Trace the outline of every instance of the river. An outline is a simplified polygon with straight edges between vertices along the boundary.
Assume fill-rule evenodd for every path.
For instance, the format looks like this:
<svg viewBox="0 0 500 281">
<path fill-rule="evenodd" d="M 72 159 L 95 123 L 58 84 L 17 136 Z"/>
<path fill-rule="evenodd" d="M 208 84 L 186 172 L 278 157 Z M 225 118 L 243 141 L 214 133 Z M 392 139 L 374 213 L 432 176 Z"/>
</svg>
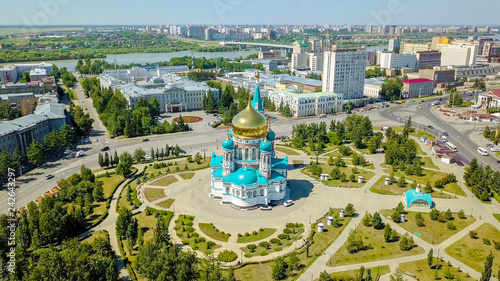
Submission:
<svg viewBox="0 0 500 281">
<path fill-rule="evenodd" d="M 178 51 L 180 52 L 160 53 L 142 53 L 120 54 L 111 54 L 106 56 L 105 60 L 109 63 L 115 63 L 119 65 L 128 65 L 132 63 L 137 63 L 141 64 L 162 62 L 167 61 L 174 57 L 191 56 L 191 51 Z M 193 56 L 198 58 L 199 57 L 214 58 L 221 57 L 230 59 L 234 59 L 240 57 L 246 58 L 245 57 L 251 54 L 257 53 L 256 49 L 246 51 L 222 52 L 193 52 Z M 55 61 L 46 61 L 55 64 L 58 68 L 66 67 L 70 71 L 74 71 L 78 60 L 59 60 Z"/>
</svg>

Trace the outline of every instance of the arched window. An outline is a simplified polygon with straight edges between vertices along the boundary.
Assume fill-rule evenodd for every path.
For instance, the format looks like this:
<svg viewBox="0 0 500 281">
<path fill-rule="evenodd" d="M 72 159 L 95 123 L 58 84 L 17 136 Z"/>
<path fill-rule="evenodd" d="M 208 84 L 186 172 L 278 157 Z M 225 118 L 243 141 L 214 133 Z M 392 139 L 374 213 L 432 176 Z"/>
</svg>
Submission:
<svg viewBox="0 0 500 281">
<path fill-rule="evenodd" d="M 236 191 L 236 196 L 239 197 L 240 197 L 240 191 Z"/>
<path fill-rule="evenodd" d="M 226 187 L 226 193 L 229 193 L 230 190 L 229 187 Z"/>
<path fill-rule="evenodd" d="M 256 196 L 256 191 L 254 189 L 253 194 L 253 196 Z"/>
<path fill-rule="evenodd" d="M 254 146 L 252 149 L 252 160 L 256 160 L 257 158 L 257 150 Z"/>
<path fill-rule="evenodd" d="M 244 159 L 246 160 L 250 160 L 250 153 L 249 148 L 245 148 L 245 152 Z"/>
<path fill-rule="evenodd" d="M 265 195 L 265 190 L 263 189 L 261 189 L 260 193 L 261 195 Z"/>
<path fill-rule="evenodd" d="M 240 146 L 238 149 L 238 157 L 236 158 L 241 159 L 242 159 L 242 149 Z"/>
<path fill-rule="evenodd" d="M 252 192 L 250 190 L 248 193 L 247 191 L 247 196 L 248 198 L 252 196 Z"/>
</svg>

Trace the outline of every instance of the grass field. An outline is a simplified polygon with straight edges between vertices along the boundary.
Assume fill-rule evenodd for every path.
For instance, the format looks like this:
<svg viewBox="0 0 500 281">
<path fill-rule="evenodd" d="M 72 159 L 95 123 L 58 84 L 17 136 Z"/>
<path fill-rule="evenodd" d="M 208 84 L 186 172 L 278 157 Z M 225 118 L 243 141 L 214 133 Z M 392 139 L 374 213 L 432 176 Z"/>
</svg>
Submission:
<svg viewBox="0 0 500 281">
<path fill-rule="evenodd" d="M 353 187 L 357 188 L 361 187 L 375 175 L 375 173 L 359 167 L 357 168 L 358 172 L 355 174 L 355 182 L 350 181 L 350 177 L 352 173 L 352 167 L 339 167 L 340 172 L 346 173 L 346 177 L 347 181 L 342 183 L 340 180 L 335 180 L 331 179 L 323 182 L 328 185 L 332 186 Z M 330 166 L 325 163 L 320 163 L 321 167 L 324 174 L 330 174 L 331 170 L 335 168 L 335 166 Z M 358 176 L 363 176 L 365 182 L 361 183 L 357 182 Z M 303 169 L 304 173 L 312 177 L 312 173 L 307 169 Z"/>
<path fill-rule="evenodd" d="M 245 257 L 259 256 L 265 256 L 274 252 L 278 252 L 283 250 L 284 248 L 292 246 L 294 242 L 299 241 L 302 237 L 302 233 L 304 232 L 304 228 L 303 224 L 294 223 L 287 224 L 287 229 L 291 232 L 287 235 L 283 232 L 276 238 L 267 241 L 263 241 L 253 244 L 257 247 L 252 252 L 247 246 L 239 248 L 244 254 Z M 259 229 L 259 232 L 263 232 L 266 230 L 262 228 L 263 229 Z"/>
<path fill-rule="evenodd" d="M 351 278 L 357 278 L 359 275 L 359 270 L 350 270 L 346 271 L 338 272 L 330 274 L 331 278 L 336 278 L 340 280 L 344 280 L 340 278 L 349 276 Z M 381 276 L 387 273 L 390 273 L 390 269 L 389 266 L 385 265 L 386 266 L 382 266 L 371 268 L 370 267 L 371 273 L 371 277 L 372 275 L 373 280 L 375 280 L 376 276 L 379 275 Z M 365 268 L 364 275 L 365 279 L 366 277 L 366 273 L 368 268 Z M 316 279 L 316 281 L 319 281 L 319 279 Z"/>
<path fill-rule="evenodd" d="M 174 203 L 175 199 L 170 198 L 166 200 L 156 204 L 156 206 L 163 207 L 161 208 L 169 209 L 172 205 Z"/>
<path fill-rule="evenodd" d="M 230 234 L 227 234 L 223 232 L 220 232 L 213 224 L 207 223 L 199 223 L 199 227 L 202 232 L 206 235 L 211 238 L 219 241 L 226 242 L 229 240 Z"/>
<path fill-rule="evenodd" d="M 183 173 L 178 175 L 183 178 L 185 180 L 192 179 L 194 175 L 194 173 Z"/>
<path fill-rule="evenodd" d="M 434 164 L 432 158 L 430 157 L 421 157 L 421 162 L 423 167 L 433 169 L 439 170 L 439 167 Z"/>
<path fill-rule="evenodd" d="M 342 232 L 350 221 L 352 219 L 349 217 L 343 218 L 339 218 L 339 223 L 341 224 L 337 227 L 327 225 L 327 217 L 326 217 L 318 222 L 312 225 L 312 229 L 317 229 L 317 223 L 324 223 L 324 231 L 321 233 L 315 232 L 312 239 L 313 243 L 310 247 L 311 252 L 316 255 L 321 255 L 337 238 Z M 339 211 L 337 210 L 331 210 L 328 215 L 329 216 L 338 215 Z"/>
<path fill-rule="evenodd" d="M 497 220 L 498 221 L 500 222 L 500 214 L 493 214 L 493 215 Z"/>
<path fill-rule="evenodd" d="M 7 27 L 2 27 L 4 28 L 0 28 L 0 35 L 23 34 L 31 34 L 47 32 L 62 31 L 76 31 L 83 30 L 83 27 L 30 27 L 25 28 L 13 27 L 11 28 Z"/>
<path fill-rule="evenodd" d="M 421 128 L 417 131 L 419 132 L 417 134 L 416 129 L 413 129 L 415 130 L 408 135 L 419 138 L 423 137 L 421 136 L 426 136 L 427 138 L 434 139 L 436 138 L 436 136 L 432 134 L 427 132 Z M 402 133 L 403 131 L 403 127 L 392 127 L 392 130 L 396 131 L 394 132 Z"/>
<path fill-rule="evenodd" d="M 145 196 L 148 201 L 152 202 L 162 198 L 165 198 L 166 196 L 163 189 L 151 188 L 146 188 L 144 191 Z"/>
<path fill-rule="evenodd" d="M 264 231 L 255 231 L 257 232 L 256 234 L 250 233 L 249 236 L 245 236 L 242 232 L 242 236 L 237 238 L 237 243 L 248 243 L 258 241 L 266 238 L 272 235 L 276 232 L 277 229 L 271 228 L 264 228 Z"/>
<path fill-rule="evenodd" d="M 97 178 L 97 180 L 103 182 L 103 190 L 104 196 L 105 198 L 109 198 L 112 194 L 112 193 L 118 184 L 124 180 L 124 176 L 114 174 L 109 177 L 110 178 L 105 177 Z"/>
<path fill-rule="evenodd" d="M 357 227 L 355 231 L 359 234 L 363 235 L 363 240 L 365 245 L 370 245 L 369 249 L 350 254 L 347 250 L 346 243 L 333 255 L 328 264 L 330 266 L 336 266 L 340 265 L 364 263 L 376 260 L 382 260 L 392 258 L 396 258 L 424 253 L 424 250 L 418 246 L 409 251 L 402 251 L 399 246 L 399 242 L 385 242 L 384 237 L 384 229 L 378 230 L 372 227 L 367 227 L 360 223 Z"/>
<path fill-rule="evenodd" d="M 280 146 L 276 145 L 275 148 L 276 151 L 284 153 L 288 155 L 300 155 L 300 153 L 296 150 L 288 147 Z"/>
<path fill-rule="evenodd" d="M 159 179 L 152 181 L 154 182 L 149 183 L 150 185 L 159 186 L 168 186 L 168 185 L 178 181 L 174 176 L 167 176 Z"/>
<path fill-rule="evenodd" d="M 177 220 L 175 221 L 175 225 L 176 235 L 181 239 L 183 243 L 190 246 L 193 250 L 197 250 L 202 252 L 206 254 L 211 254 L 217 248 L 222 247 L 214 242 L 199 236 L 192 226 L 193 225 L 194 217 L 181 214 Z"/>
<path fill-rule="evenodd" d="M 461 270 L 460 273 L 458 269 L 452 266 L 448 267 L 447 263 L 435 258 L 432 269 L 429 267 L 426 259 L 412 262 L 405 263 L 401 263 L 399 266 L 402 272 L 408 272 L 414 275 L 419 279 L 416 280 L 435 280 L 435 272 L 438 271 L 438 277 L 441 280 L 448 280 L 444 276 L 445 272 L 449 271 L 453 276 L 452 280 L 472 281 L 477 280 L 469 276 Z M 459 279 L 454 279 L 455 278 L 461 278 Z"/>
<path fill-rule="evenodd" d="M 466 219 L 462 219 L 458 218 L 456 214 L 454 214 L 454 220 L 452 220 L 453 224 L 456 226 L 457 230 L 451 230 L 447 228 L 447 223 L 445 222 L 434 221 L 430 219 L 428 212 L 420 212 L 424 219 L 425 226 L 421 227 L 417 227 L 415 220 L 415 216 L 418 212 L 408 212 L 405 223 L 400 223 L 399 226 L 403 228 L 412 234 L 414 233 L 418 233 L 422 236 L 419 237 L 430 244 L 439 244 L 446 240 L 468 226 L 476 221 L 474 217 L 470 216 L 466 216 Z M 380 210 L 381 215 L 388 217 L 392 216 L 393 210 Z"/>
<path fill-rule="evenodd" d="M 195 162 L 189 162 L 185 159 L 177 161 L 169 160 L 159 161 L 159 163 L 161 162 L 166 163 L 170 163 L 171 165 L 167 167 L 158 169 L 156 169 L 152 166 L 148 166 L 146 170 L 146 174 L 148 179 L 152 178 L 152 175 L 158 175 L 159 172 L 164 175 L 168 173 L 172 173 L 184 171 L 186 165 L 188 166 L 188 170 L 197 170 L 209 167 L 210 161 L 210 157 L 206 157 L 206 161 L 204 163 L 203 161 L 199 164 Z"/>
<path fill-rule="evenodd" d="M 95 240 L 99 238 L 102 238 L 106 240 L 109 240 L 109 235 L 107 231 L 105 230 L 100 230 L 102 231 L 97 231 L 93 232 L 90 236 L 82 240 L 81 242 L 84 242 L 90 244 Z"/>
<path fill-rule="evenodd" d="M 447 248 L 446 251 L 448 254 L 479 272 L 483 270 L 484 263 L 488 254 L 492 252 L 497 255 L 498 251 L 494 247 L 494 241 L 500 242 L 500 231 L 491 224 L 485 223 L 475 230 L 478 233 L 479 239 L 474 239 L 467 235 L 463 237 L 459 240 Z M 500 265 L 500 258 L 495 258 L 493 262 L 493 272 L 496 272 Z M 483 242 L 483 238 L 487 238 L 491 241 L 491 245 L 487 245 Z"/>
</svg>

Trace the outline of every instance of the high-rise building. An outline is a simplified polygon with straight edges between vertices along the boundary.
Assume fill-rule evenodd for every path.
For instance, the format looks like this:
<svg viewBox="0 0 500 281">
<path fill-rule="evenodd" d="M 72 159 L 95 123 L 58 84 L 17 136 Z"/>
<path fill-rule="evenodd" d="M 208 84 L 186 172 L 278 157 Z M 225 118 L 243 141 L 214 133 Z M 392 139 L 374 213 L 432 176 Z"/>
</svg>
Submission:
<svg viewBox="0 0 500 281">
<path fill-rule="evenodd" d="M 418 62 L 417 67 L 418 69 L 422 69 L 441 65 L 441 52 L 437 51 L 418 51 L 420 52 L 416 52 L 416 57 Z"/>
<path fill-rule="evenodd" d="M 411 54 L 415 53 L 419 51 L 430 51 L 431 49 L 431 43 L 418 43 L 402 42 L 401 45 L 400 53 L 407 53 Z"/>
<path fill-rule="evenodd" d="M 417 59 L 416 55 L 408 54 L 395 54 L 397 53 L 386 51 L 388 52 L 383 52 L 381 53 L 380 62 L 380 67 L 384 69 L 388 69 L 408 67 L 413 69 L 416 68 L 417 63 Z"/>
<path fill-rule="evenodd" d="M 444 66 L 449 66 L 453 65 L 458 66 L 470 66 L 476 64 L 476 57 L 478 54 L 478 45 L 474 44 L 461 44 L 459 45 L 450 45 L 443 48 L 442 52 L 441 65 Z"/>
<path fill-rule="evenodd" d="M 367 55 L 365 49 L 361 47 L 345 48 L 340 48 L 333 46 L 331 51 L 326 51 L 324 55 L 323 72 L 323 86 L 322 90 L 326 92 L 333 92 L 339 94 L 343 94 L 344 99 L 353 99 L 362 98 L 364 93 L 365 71 L 367 59 Z"/>
<path fill-rule="evenodd" d="M 398 38 L 391 38 L 389 41 L 388 47 L 388 51 L 392 51 L 391 52 L 395 51 L 396 48 L 399 52 L 399 50 L 401 46 L 401 40 Z"/>
</svg>

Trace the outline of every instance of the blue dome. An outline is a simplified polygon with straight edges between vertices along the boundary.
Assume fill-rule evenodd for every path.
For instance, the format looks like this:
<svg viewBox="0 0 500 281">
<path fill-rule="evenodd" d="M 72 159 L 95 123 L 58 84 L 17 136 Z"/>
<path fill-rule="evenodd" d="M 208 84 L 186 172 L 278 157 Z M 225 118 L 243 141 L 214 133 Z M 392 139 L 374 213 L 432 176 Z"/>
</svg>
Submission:
<svg viewBox="0 0 500 281">
<path fill-rule="evenodd" d="M 270 141 L 274 141 L 275 139 L 276 134 L 272 131 L 268 131 L 267 134 L 267 139 Z"/>
<path fill-rule="evenodd" d="M 258 179 L 257 172 L 255 169 L 249 167 L 247 168 L 242 168 L 238 169 L 238 171 L 232 175 L 231 180 L 232 183 L 239 186 L 243 185 L 252 185 L 257 183 Z"/>
<path fill-rule="evenodd" d="M 232 140 L 227 139 L 222 142 L 223 149 L 228 150 L 233 150 L 234 146 L 234 144 L 233 140 Z"/>
<path fill-rule="evenodd" d="M 229 133 L 229 138 L 232 139 L 233 139 L 233 130 L 230 130 Z"/>
<path fill-rule="evenodd" d="M 272 144 L 273 143 L 264 141 L 260 143 L 260 149 L 263 153 L 264 152 L 268 153 L 272 151 Z"/>
</svg>

